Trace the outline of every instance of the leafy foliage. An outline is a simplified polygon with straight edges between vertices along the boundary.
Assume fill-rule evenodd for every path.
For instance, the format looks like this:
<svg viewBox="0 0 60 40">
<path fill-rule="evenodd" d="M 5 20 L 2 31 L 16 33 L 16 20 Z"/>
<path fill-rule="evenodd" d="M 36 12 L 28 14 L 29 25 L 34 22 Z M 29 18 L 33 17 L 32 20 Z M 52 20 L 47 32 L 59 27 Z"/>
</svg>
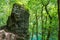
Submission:
<svg viewBox="0 0 60 40">
<path fill-rule="evenodd" d="M 38 34 L 41 36 L 43 36 L 39 34 L 42 34 L 42 24 L 41 15 L 43 15 L 43 25 L 45 32 L 45 40 L 48 32 L 49 26 L 51 26 L 51 31 L 50 29 L 51 33 L 50 39 L 51 38 L 50 40 L 52 39 L 53 40 L 57 40 L 57 36 L 58 26 L 58 21 L 57 8 L 58 10 L 57 5 L 57 0 L 49 0 L 49 5 L 48 3 L 47 7 L 49 14 L 52 18 L 51 22 L 52 20 L 52 24 L 50 24 L 50 17 L 49 19 L 47 12 L 46 14 L 45 6 L 44 7 L 42 3 L 44 3 L 44 5 L 46 5 L 48 2 L 48 0 L 43 0 L 45 1 L 41 0 L 0 0 L 0 26 L 6 25 L 6 22 L 8 18 L 8 16 L 10 16 L 12 8 L 12 6 L 14 3 L 18 3 L 25 6 L 25 7 L 29 9 L 30 16 L 29 21 L 29 26 L 30 36 L 32 33 L 32 29 L 34 24 L 34 33 L 33 33 L 35 36 L 36 32 L 36 15 L 37 13 L 38 26 Z M 47 20 L 46 18 L 47 16 Z M 42 7 L 43 7 L 44 8 L 42 8 Z M 43 12 L 42 10 L 43 9 Z M 42 12 L 42 13 L 41 14 L 41 12 Z M 53 30 L 54 30 L 54 31 L 53 32 Z"/>
</svg>

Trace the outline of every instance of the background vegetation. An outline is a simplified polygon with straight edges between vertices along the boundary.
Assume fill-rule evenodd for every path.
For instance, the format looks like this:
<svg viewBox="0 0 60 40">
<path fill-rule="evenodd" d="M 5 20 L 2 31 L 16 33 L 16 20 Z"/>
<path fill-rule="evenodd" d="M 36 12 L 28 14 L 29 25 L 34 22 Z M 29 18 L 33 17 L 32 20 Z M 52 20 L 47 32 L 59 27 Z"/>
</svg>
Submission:
<svg viewBox="0 0 60 40">
<path fill-rule="evenodd" d="M 57 8 L 58 10 L 57 1 L 58 0 L 43 0 L 45 1 L 41 0 L 0 0 L 0 27 L 7 24 L 6 23 L 6 22 L 8 18 L 8 16 L 10 16 L 12 9 L 14 3 L 20 3 L 18 4 L 22 5 L 28 9 L 29 9 L 30 16 L 29 21 L 29 28 L 30 36 L 30 40 L 58 40 L 57 36 L 58 34 L 57 35 L 58 31 L 58 13 Z"/>
</svg>

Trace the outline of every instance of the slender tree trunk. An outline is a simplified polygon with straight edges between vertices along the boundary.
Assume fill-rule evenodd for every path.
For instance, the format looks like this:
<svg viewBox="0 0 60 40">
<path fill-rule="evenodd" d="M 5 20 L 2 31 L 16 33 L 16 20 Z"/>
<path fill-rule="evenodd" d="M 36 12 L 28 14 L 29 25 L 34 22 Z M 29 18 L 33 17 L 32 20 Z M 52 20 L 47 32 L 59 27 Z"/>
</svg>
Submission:
<svg viewBox="0 0 60 40">
<path fill-rule="evenodd" d="M 38 22 L 37 13 L 37 9 L 36 11 L 36 15 L 35 13 L 36 19 L 36 34 L 37 40 L 38 40 Z"/>
<path fill-rule="evenodd" d="M 58 0 L 58 13 L 59 23 L 59 27 L 58 36 L 58 40 L 60 40 L 60 0 Z"/>
<path fill-rule="evenodd" d="M 44 32 L 43 23 L 43 5 L 42 8 L 41 12 L 41 16 L 42 28 L 42 40 L 44 40 L 44 34 L 43 36 Z"/>
<path fill-rule="evenodd" d="M 50 19 L 52 17 L 50 16 L 48 11 L 47 8 L 48 5 L 50 0 L 47 0 L 47 4 L 44 4 L 42 0 L 42 5 L 46 7 L 45 8 L 47 14 Z M 49 30 L 48 33 L 47 37 L 48 39 L 46 40 L 49 40 L 50 34 Z M 50 25 L 49 28 L 51 27 Z M 50 22 L 51 22 L 51 21 L 50 20 Z"/>
<path fill-rule="evenodd" d="M 47 25 L 47 20 L 48 22 L 47 15 L 46 17 L 45 26 L 46 24 L 45 29 L 45 34 L 47 31 L 47 27 L 46 29 Z M 44 39 L 46 40 L 46 38 Z M 46 34 L 45 35 L 46 37 Z"/>
<path fill-rule="evenodd" d="M 45 9 L 49 18 L 50 18 L 50 25 L 51 25 L 52 21 L 51 22 L 52 18 L 49 14 L 48 9 L 47 11 L 47 6 L 45 6 Z M 49 40 L 50 36 L 50 31 L 51 27 L 52 26 L 50 26 L 49 26 L 47 38 L 46 40 Z"/>
<path fill-rule="evenodd" d="M 50 27 L 49 27 L 47 36 L 46 40 L 49 40 L 50 36 Z"/>
<path fill-rule="evenodd" d="M 30 40 L 33 40 L 34 30 L 34 25 L 33 23 L 32 34 L 32 39 Z"/>
</svg>

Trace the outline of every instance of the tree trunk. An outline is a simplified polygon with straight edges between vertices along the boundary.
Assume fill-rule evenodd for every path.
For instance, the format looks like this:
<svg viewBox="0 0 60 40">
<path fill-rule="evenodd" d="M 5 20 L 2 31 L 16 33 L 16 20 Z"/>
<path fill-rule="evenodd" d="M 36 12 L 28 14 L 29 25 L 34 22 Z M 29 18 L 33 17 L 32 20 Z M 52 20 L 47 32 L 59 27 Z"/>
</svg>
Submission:
<svg viewBox="0 0 60 40">
<path fill-rule="evenodd" d="M 60 0 L 58 0 L 58 13 L 59 25 L 58 37 L 58 40 L 60 40 Z"/>
<path fill-rule="evenodd" d="M 43 24 L 44 26 L 43 21 L 43 5 L 42 8 L 41 13 L 41 17 L 42 29 L 42 40 L 44 40 L 44 29 Z"/>
<path fill-rule="evenodd" d="M 32 39 L 30 40 L 33 40 L 34 30 L 34 25 L 33 23 L 32 34 Z"/>
<path fill-rule="evenodd" d="M 50 33 L 51 29 L 50 31 L 51 27 L 52 26 L 50 26 L 52 22 L 52 17 L 51 17 L 47 8 L 47 6 L 45 6 L 45 9 L 47 14 L 50 19 L 50 24 L 48 29 L 48 33 L 47 38 L 46 40 L 49 40 L 50 36 Z"/>
<path fill-rule="evenodd" d="M 37 39 L 35 40 L 38 40 L 38 22 L 37 13 L 37 9 L 36 11 L 36 15 L 35 13 L 36 21 L 36 35 Z"/>
</svg>

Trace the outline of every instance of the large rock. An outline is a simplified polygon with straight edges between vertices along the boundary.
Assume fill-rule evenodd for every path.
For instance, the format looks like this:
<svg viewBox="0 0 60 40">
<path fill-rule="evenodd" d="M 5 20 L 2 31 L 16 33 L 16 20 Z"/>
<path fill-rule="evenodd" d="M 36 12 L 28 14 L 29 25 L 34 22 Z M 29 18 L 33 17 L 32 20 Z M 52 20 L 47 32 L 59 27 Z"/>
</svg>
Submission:
<svg viewBox="0 0 60 40">
<path fill-rule="evenodd" d="M 16 40 L 16 38 L 15 34 L 9 32 L 3 31 L 5 30 L 0 30 L 0 40 Z"/>
<path fill-rule="evenodd" d="M 29 11 L 23 7 L 23 6 L 18 4 L 14 4 L 13 7 L 12 11 L 11 16 L 8 17 L 7 24 L 4 29 L 4 30 L 18 35 L 20 37 L 16 39 L 19 40 L 29 40 L 29 30 L 28 32 L 29 24 Z"/>
</svg>

